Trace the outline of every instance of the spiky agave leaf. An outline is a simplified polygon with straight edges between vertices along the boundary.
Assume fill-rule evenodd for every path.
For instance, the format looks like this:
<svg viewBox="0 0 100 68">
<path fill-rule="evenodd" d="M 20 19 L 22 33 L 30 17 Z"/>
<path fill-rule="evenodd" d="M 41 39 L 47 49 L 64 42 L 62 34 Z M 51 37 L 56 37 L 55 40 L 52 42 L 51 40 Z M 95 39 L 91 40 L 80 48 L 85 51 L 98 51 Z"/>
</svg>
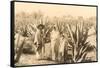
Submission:
<svg viewBox="0 0 100 68">
<path fill-rule="evenodd" d="M 82 24 L 76 24 L 75 26 L 75 30 L 72 30 L 72 29 L 71 25 L 67 25 L 67 26 L 70 36 L 72 42 L 73 43 L 69 44 L 73 46 L 73 58 L 74 62 L 77 62 L 82 61 L 82 60 L 85 56 L 87 51 L 89 50 L 87 49 L 92 50 L 93 50 L 90 46 L 89 42 L 86 42 L 86 41 L 88 37 L 88 30 L 85 26 L 84 28 L 84 23 L 80 23 Z M 69 43 L 70 43 L 70 42 L 69 41 Z"/>
</svg>

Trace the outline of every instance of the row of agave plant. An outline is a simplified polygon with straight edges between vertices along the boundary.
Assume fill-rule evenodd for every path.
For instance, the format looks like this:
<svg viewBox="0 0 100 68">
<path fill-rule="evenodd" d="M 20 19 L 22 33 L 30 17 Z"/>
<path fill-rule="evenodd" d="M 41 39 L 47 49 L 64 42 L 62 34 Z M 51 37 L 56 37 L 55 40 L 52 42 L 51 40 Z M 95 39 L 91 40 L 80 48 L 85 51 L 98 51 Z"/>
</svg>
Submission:
<svg viewBox="0 0 100 68">
<path fill-rule="evenodd" d="M 89 29 L 88 26 L 87 28 L 85 23 L 78 24 L 80 23 L 77 24 L 73 27 L 75 27 L 74 30 L 73 30 L 71 25 L 67 25 L 67 27 L 69 34 L 69 39 L 70 37 L 69 44 L 72 46 L 73 50 L 73 61 L 76 62 L 84 62 L 87 54 L 92 51 L 96 50 L 97 49 L 88 42 L 90 41 L 87 41 Z"/>
<path fill-rule="evenodd" d="M 96 47 L 94 45 L 90 44 L 90 41 L 87 41 L 87 40 L 89 36 L 88 34 L 90 33 L 88 33 L 90 28 L 94 26 L 92 25 L 88 25 L 88 23 L 85 23 L 83 20 L 82 22 L 78 22 L 73 25 L 74 24 L 67 23 L 67 25 L 65 21 L 65 23 L 60 22 L 56 22 L 58 23 L 56 24 L 58 29 L 60 33 L 64 32 L 66 34 L 67 38 L 65 39 L 67 39 L 70 46 L 71 46 L 73 55 L 72 58 L 72 62 L 84 62 L 89 61 L 87 62 L 92 61 L 91 59 L 87 60 L 89 59 L 86 59 L 86 55 L 90 52 L 94 51 L 95 52 L 96 51 Z"/>
<path fill-rule="evenodd" d="M 15 29 L 17 29 L 14 31 L 21 30 L 19 31 L 23 31 L 20 33 L 25 34 L 22 36 L 28 36 L 29 32 L 33 31 L 34 32 L 35 32 L 34 25 L 35 24 L 39 24 L 41 23 L 45 25 L 45 34 L 48 35 L 49 35 L 50 29 L 52 28 L 52 24 L 56 24 L 58 29 L 60 33 L 63 32 L 68 35 L 68 42 L 72 47 L 73 55 L 72 60 L 73 58 L 73 62 L 83 62 L 85 60 L 87 53 L 92 51 L 96 50 L 96 48 L 90 44 L 87 40 L 88 36 L 89 28 L 90 27 L 94 25 L 88 25 L 89 23 L 90 22 L 86 23 L 82 20 L 84 22 L 82 22 L 78 20 L 78 22 L 75 20 L 72 21 L 72 19 L 68 20 L 67 20 L 63 18 L 62 19 L 60 18 L 55 18 L 51 20 L 48 19 L 50 18 L 46 18 L 45 21 L 42 15 L 39 15 L 35 13 L 35 15 L 34 13 L 32 17 L 32 15 L 30 16 L 26 16 L 25 18 L 25 13 L 23 16 L 23 14 L 20 16 L 16 17 L 16 21 L 17 20 L 15 25 Z M 31 35 L 33 34 L 31 33 L 30 33 Z M 21 17 L 23 18 L 20 18 Z"/>
</svg>

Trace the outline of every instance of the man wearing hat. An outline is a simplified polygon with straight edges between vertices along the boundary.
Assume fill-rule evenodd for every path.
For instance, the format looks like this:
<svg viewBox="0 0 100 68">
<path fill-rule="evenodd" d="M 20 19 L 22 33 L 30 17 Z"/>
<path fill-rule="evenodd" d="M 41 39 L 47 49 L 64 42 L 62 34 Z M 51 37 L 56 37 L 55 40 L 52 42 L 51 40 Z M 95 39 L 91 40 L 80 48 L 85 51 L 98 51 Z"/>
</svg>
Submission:
<svg viewBox="0 0 100 68">
<path fill-rule="evenodd" d="M 43 24 L 39 24 L 37 27 L 37 29 L 35 35 L 34 43 L 36 46 L 36 55 L 37 59 L 42 59 L 43 57 L 43 48 L 44 44 L 43 37 L 44 34 L 43 33 L 44 25 Z"/>
</svg>

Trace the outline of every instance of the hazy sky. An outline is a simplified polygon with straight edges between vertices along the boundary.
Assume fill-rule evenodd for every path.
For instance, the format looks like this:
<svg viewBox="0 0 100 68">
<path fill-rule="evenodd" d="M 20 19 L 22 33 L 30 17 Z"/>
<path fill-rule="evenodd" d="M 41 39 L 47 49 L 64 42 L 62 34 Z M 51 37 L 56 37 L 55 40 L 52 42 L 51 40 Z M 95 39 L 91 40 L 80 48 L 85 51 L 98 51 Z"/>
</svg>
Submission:
<svg viewBox="0 0 100 68">
<path fill-rule="evenodd" d="M 15 5 L 15 13 L 24 12 L 30 13 L 40 11 L 44 13 L 44 15 L 49 16 L 59 16 L 66 15 L 79 16 L 88 17 L 92 16 L 96 16 L 96 7 L 92 7 L 80 6 L 64 5 L 60 5 L 48 4 L 34 3 L 30 3 L 16 2 Z"/>
</svg>

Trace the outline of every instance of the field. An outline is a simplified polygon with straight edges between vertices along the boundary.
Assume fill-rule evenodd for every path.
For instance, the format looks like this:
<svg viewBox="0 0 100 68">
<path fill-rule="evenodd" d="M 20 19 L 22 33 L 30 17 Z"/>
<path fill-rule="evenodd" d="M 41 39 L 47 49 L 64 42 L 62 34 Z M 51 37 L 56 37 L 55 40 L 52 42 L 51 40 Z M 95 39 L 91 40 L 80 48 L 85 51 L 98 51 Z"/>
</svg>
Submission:
<svg viewBox="0 0 100 68">
<path fill-rule="evenodd" d="M 66 61 L 62 62 L 65 63 L 69 63 L 82 62 L 87 62 L 96 61 L 96 17 L 85 18 L 81 16 L 79 17 L 74 18 L 73 16 L 68 16 L 56 17 L 56 16 L 52 18 L 48 17 L 45 17 L 42 13 L 38 12 L 29 14 L 27 14 L 24 12 L 23 12 L 21 13 L 16 14 L 15 19 L 15 32 L 14 32 L 16 37 L 15 38 L 15 53 L 16 51 L 15 56 L 19 53 L 20 53 L 20 58 L 17 60 L 16 65 L 20 66 L 21 65 L 30 65 L 47 64 L 54 64 L 59 63 L 61 62 L 51 60 L 51 47 L 50 42 L 51 44 L 50 32 L 51 32 L 54 25 L 56 25 L 56 27 L 58 30 L 60 34 L 64 33 L 64 36 L 68 43 L 71 47 L 72 50 L 71 51 L 72 52 L 71 55 L 72 55 L 71 62 L 70 62 L 68 58 L 69 58 L 67 54 L 67 56 L 65 56 L 65 58 L 67 57 Z M 44 58 L 39 60 L 37 59 L 36 58 L 34 41 L 36 30 L 36 26 L 40 24 L 43 24 L 45 26 L 44 31 L 44 35 L 45 39 L 44 40 L 45 52 L 42 54 L 44 54 Z M 22 53 L 21 51 L 19 51 L 23 41 L 24 41 L 22 49 Z M 21 35 L 19 39 L 18 38 L 16 35 L 17 34 Z M 24 38 L 26 39 L 27 37 L 27 41 L 23 40 Z M 69 51 L 71 50 L 67 50 Z M 17 51 L 19 52 L 16 52 Z M 30 53 L 31 52 L 33 53 Z M 16 58 L 15 59 L 16 61 Z M 68 62 L 67 61 L 68 59 Z"/>
</svg>

